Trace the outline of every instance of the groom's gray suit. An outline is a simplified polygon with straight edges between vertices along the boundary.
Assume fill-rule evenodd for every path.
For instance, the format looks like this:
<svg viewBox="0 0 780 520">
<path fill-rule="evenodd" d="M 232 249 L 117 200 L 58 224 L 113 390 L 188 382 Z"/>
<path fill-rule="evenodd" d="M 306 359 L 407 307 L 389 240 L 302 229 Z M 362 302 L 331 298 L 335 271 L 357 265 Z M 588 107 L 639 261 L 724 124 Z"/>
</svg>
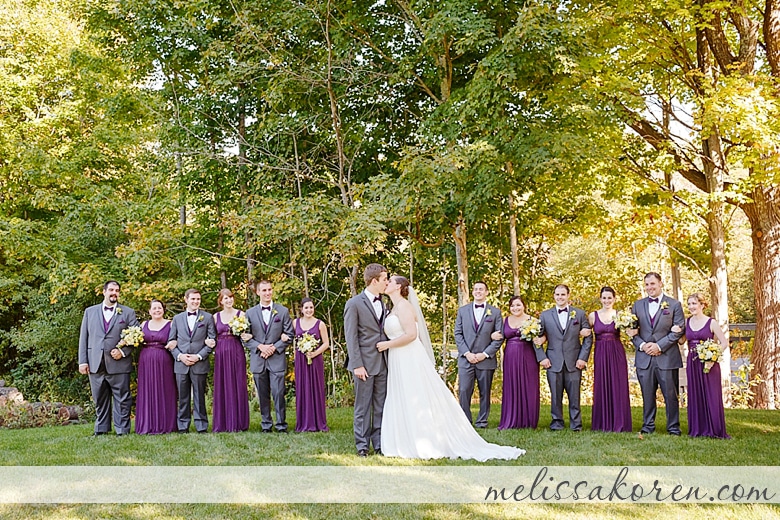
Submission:
<svg viewBox="0 0 780 520">
<path fill-rule="evenodd" d="M 268 325 L 264 321 L 262 315 L 262 305 L 257 305 L 247 310 L 246 316 L 250 324 L 251 339 L 244 343 L 250 354 L 250 368 L 252 372 L 261 412 L 261 427 L 263 431 L 270 430 L 273 424 L 270 408 L 271 397 L 273 397 L 277 423 L 275 427 L 277 431 L 287 431 L 285 389 L 285 377 L 287 366 L 286 350 L 295 335 L 293 324 L 288 309 L 282 305 L 271 302 L 271 307 Z M 267 358 L 263 358 L 257 347 L 261 344 L 273 344 L 276 352 Z M 285 333 L 289 339 L 284 342 L 281 337 Z"/>
<path fill-rule="evenodd" d="M 88 364 L 91 390 L 96 406 L 96 414 L 95 433 L 106 433 L 110 431 L 110 415 L 112 411 L 112 395 L 114 400 L 113 409 L 113 422 L 117 434 L 126 434 L 130 432 L 130 415 L 132 400 L 130 389 L 130 374 L 132 367 L 131 347 L 119 348 L 117 345 L 121 339 L 121 331 L 128 327 L 139 325 L 135 313 L 131 308 L 118 304 L 111 320 L 106 325 L 103 313 L 103 303 L 85 309 L 80 331 L 78 360 L 79 364 Z M 114 360 L 110 353 L 116 347 L 125 356 L 118 360 Z"/>
<path fill-rule="evenodd" d="M 454 333 L 458 354 L 459 399 L 461 407 L 470 423 L 472 419 L 470 406 L 476 380 L 479 391 L 480 399 L 479 413 L 475 425 L 480 428 L 487 427 L 490 405 L 490 393 L 494 372 L 497 367 L 496 354 L 503 340 L 494 340 L 490 337 L 493 332 L 501 330 L 503 322 L 500 310 L 493 306 L 485 303 L 485 311 L 481 323 L 476 323 L 472 302 L 458 309 Z M 472 364 L 465 357 L 468 352 L 476 354 L 483 353 L 489 357 L 479 362 Z"/>
<path fill-rule="evenodd" d="M 177 423 L 179 431 L 188 431 L 192 414 L 197 432 L 205 432 L 208 428 L 208 418 L 206 406 L 206 383 L 210 366 L 208 358 L 213 349 L 205 345 L 205 339 L 216 339 L 216 331 L 213 316 L 209 313 L 198 309 L 193 330 L 189 330 L 187 311 L 178 314 L 172 319 L 169 337 L 169 341 L 175 340 L 178 344 L 171 350 L 174 360 L 174 371 L 176 378 L 178 393 L 178 402 Z M 193 354 L 201 356 L 201 360 L 190 366 L 186 365 L 178 359 L 179 354 Z"/>
<path fill-rule="evenodd" d="M 355 369 L 364 367 L 369 375 L 365 382 L 354 375 L 355 393 L 354 418 L 353 424 L 356 447 L 359 453 L 363 450 L 368 451 L 370 442 L 376 452 L 381 450 L 381 427 L 384 404 L 387 392 L 387 354 L 377 350 L 377 343 L 387 339 L 384 330 L 384 323 L 387 312 L 384 303 L 380 301 L 382 310 L 378 318 L 371 302 L 364 291 L 349 300 L 345 306 L 344 313 L 345 340 L 347 345 L 349 360 L 347 368 L 354 373 Z"/>
<path fill-rule="evenodd" d="M 570 429 L 579 432 L 582 428 L 580 405 L 580 390 L 582 371 L 576 367 L 577 360 L 588 361 L 592 344 L 592 334 L 584 338 L 580 338 L 580 330 L 592 328 L 584 311 L 569 305 L 565 310 L 567 316 L 566 327 L 562 329 L 557 306 L 544 311 L 540 314 L 541 334 L 547 337 L 547 349 L 535 345 L 536 358 L 540 363 L 548 358 L 552 366 L 546 372 L 551 395 L 551 413 L 552 419 L 550 427 L 553 431 L 564 429 L 563 405 L 563 393 L 565 389 L 569 402 Z"/>
<path fill-rule="evenodd" d="M 667 422 L 667 432 L 675 434 L 680 434 L 678 390 L 679 386 L 679 370 L 683 365 L 677 340 L 682 336 L 685 325 L 683 309 L 679 301 L 662 294 L 659 300 L 659 308 L 655 316 L 651 317 L 649 311 L 649 297 L 644 298 L 635 302 L 631 311 L 639 320 L 638 334 L 631 339 L 636 349 L 635 363 L 637 376 L 643 396 L 643 425 L 641 431 L 645 433 L 655 432 L 656 400 L 656 391 L 660 387 L 665 401 Z M 659 356 L 650 356 L 640 348 L 646 342 L 657 343 L 662 352 Z M 672 332 L 671 328 L 676 325 L 680 327 L 681 332 Z"/>
</svg>

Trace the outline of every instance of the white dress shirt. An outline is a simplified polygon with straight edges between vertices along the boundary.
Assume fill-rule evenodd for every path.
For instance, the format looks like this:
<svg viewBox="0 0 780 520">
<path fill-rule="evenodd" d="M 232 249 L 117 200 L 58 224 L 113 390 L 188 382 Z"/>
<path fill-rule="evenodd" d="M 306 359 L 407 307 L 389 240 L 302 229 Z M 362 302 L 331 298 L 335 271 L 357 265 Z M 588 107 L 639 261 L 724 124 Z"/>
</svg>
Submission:
<svg viewBox="0 0 780 520">
<path fill-rule="evenodd" d="M 375 300 L 376 297 L 379 296 L 372 293 L 367 289 L 365 289 L 364 294 L 368 297 L 370 302 L 371 302 L 375 312 L 376 318 L 381 321 L 382 311 L 382 305 L 381 300 Z"/>
<path fill-rule="evenodd" d="M 485 314 L 486 306 L 486 301 L 480 304 L 474 303 L 472 308 L 476 324 L 478 325 L 482 323 Z M 477 305 L 481 305 L 481 307 L 477 307 Z"/>
<path fill-rule="evenodd" d="M 558 319 L 562 329 L 565 330 L 568 322 L 569 313 L 568 306 L 564 308 L 565 312 L 557 312 L 562 308 L 560 308 L 556 306 L 556 312 L 558 316 Z"/>
</svg>

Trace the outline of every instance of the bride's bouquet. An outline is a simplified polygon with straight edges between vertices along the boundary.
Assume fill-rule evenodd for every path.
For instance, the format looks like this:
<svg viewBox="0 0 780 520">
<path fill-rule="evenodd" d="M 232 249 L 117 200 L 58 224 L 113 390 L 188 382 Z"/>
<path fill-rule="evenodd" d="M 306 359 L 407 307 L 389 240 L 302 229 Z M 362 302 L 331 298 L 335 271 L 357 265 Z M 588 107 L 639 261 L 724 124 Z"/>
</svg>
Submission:
<svg viewBox="0 0 780 520">
<path fill-rule="evenodd" d="M 630 309 L 627 309 L 622 311 L 617 311 L 613 317 L 613 321 L 615 325 L 616 329 L 621 330 L 637 328 L 638 324 L 638 320 L 637 316 L 632 313 Z"/>
<path fill-rule="evenodd" d="M 232 334 L 239 336 L 244 333 L 249 331 L 249 324 L 248 320 L 244 314 L 237 315 L 228 322 L 228 325 L 230 329 Z"/>
<path fill-rule="evenodd" d="M 144 340 L 144 335 L 141 327 L 137 326 L 132 326 L 126 328 L 121 331 L 120 335 L 123 342 L 125 346 L 136 347 L 142 344 Z"/>
<path fill-rule="evenodd" d="M 308 333 L 304 333 L 296 338 L 296 347 L 298 351 L 305 355 L 310 352 L 315 351 L 319 345 L 319 341 L 312 335 Z M 307 364 L 311 366 L 312 360 L 307 355 Z"/>
<path fill-rule="evenodd" d="M 723 352 L 719 344 L 711 339 L 699 342 L 696 348 L 698 358 L 704 365 L 703 373 L 709 373 L 714 364 L 721 361 Z"/>
<path fill-rule="evenodd" d="M 520 331 L 520 335 L 523 340 L 530 341 L 537 337 L 541 334 L 541 323 L 538 318 L 530 317 L 521 326 Z"/>
</svg>

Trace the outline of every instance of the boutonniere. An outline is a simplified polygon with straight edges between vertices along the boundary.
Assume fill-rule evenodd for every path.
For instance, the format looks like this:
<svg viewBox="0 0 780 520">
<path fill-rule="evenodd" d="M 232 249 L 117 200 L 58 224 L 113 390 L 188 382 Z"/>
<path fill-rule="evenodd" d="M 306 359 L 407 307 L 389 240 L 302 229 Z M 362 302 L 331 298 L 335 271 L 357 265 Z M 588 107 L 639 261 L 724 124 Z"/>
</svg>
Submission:
<svg viewBox="0 0 780 520">
<path fill-rule="evenodd" d="M 272 310 L 272 315 L 274 315 L 274 316 L 279 313 L 278 312 L 275 308 L 273 309 Z"/>
<path fill-rule="evenodd" d="M 576 311 L 572 310 L 569 314 L 569 316 L 572 320 L 573 319 L 576 317 Z"/>
<path fill-rule="evenodd" d="M 117 306 L 117 309 L 116 314 L 121 315 L 122 313 L 123 312 L 121 307 Z"/>
<path fill-rule="evenodd" d="M 202 315 L 200 315 L 197 320 L 199 322 L 203 322 L 204 318 L 204 316 Z"/>
<path fill-rule="evenodd" d="M 660 308 L 665 310 L 666 309 L 668 308 L 668 302 L 666 301 L 662 301 L 660 305 Z"/>
<path fill-rule="evenodd" d="M 487 316 L 491 316 L 492 314 L 492 313 L 491 309 L 487 308 L 489 309 L 486 309 L 485 314 Z"/>
</svg>

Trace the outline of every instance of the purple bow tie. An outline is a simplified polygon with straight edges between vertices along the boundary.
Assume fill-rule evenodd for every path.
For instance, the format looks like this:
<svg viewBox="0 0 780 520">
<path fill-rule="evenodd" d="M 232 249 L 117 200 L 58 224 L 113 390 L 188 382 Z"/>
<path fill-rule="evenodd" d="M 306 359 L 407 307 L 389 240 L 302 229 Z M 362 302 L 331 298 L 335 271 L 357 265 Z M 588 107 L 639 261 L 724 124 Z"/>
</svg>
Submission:
<svg viewBox="0 0 780 520">
<path fill-rule="evenodd" d="M 263 311 L 267 310 L 270 311 L 271 309 L 271 307 L 269 306 L 262 306 L 261 309 Z"/>
<path fill-rule="evenodd" d="M 193 316 L 197 315 L 197 311 L 193 312 L 188 312 L 187 315 L 189 316 Z"/>
<path fill-rule="evenodd" d="M 104 311 L 113 312 L 114 308 L 112 307 L 104 307 Z"/>
<path fill-rule="evenodd" d="M 474 308 L 484 308 L 485 306 L 485 304 L 476 304 L 475 303 Z"/>
<path fill-rule="evenodd" d="M 381 301 L 381 297 L 380 295 L 373 297 L 373 302 Z"/>
<path fill-rule="evenodd" d="M 562 309 L 557 309 L 559 314 L 562 313 L 564 313 L 568 311 L 568 308 L 564 308 Z"/>
<path fill-rule="evenodd" d="M 649 302 L 652 303 L 658 303 L 659 299 L 657 298 L 649 298 Z"/>
</svg>

